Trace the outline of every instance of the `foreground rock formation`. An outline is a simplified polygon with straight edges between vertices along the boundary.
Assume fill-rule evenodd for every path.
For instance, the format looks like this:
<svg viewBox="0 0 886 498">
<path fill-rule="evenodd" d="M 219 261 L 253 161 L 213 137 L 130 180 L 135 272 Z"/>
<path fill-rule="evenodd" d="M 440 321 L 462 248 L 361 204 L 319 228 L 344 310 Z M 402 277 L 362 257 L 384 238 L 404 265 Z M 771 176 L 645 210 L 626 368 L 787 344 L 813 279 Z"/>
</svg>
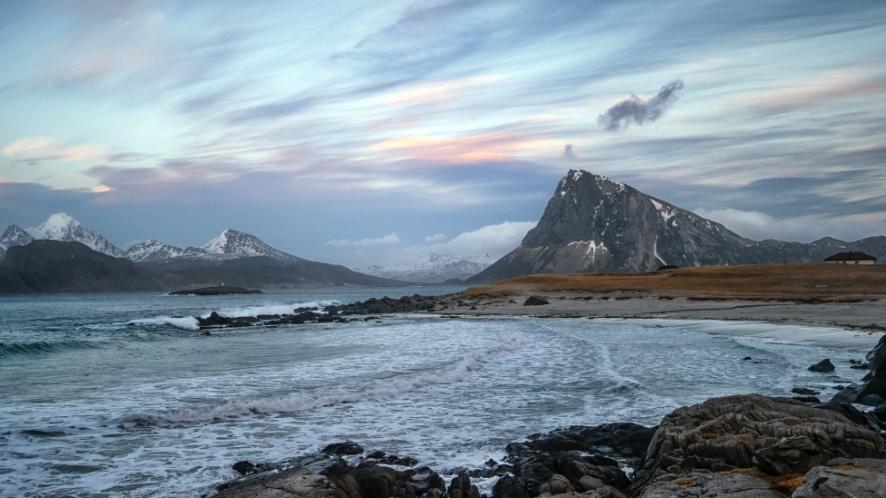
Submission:
<svg viewBox="0 0 886 498">
<path fill-rule="evenodd" d="M 708 497 L 767 498 L 882 497 L 886 486 L 886 441 L 879 434 L 833 410 L 812 407 L 793 399 L 743 395 L 718 398 L 677 410 L 665 417 L 656 429 L 628 423 L 562 429 L 509 444 L 505 463 L 490 461 L 479 468 L 458 470 L 447 484 L 439 474 L 412 459 L 375 452 L 367 455 L 359 445 L 349 442 L 330 445 L 317 455 L 311 455 L 277 465 L 237 463 L 238 467 L 254 474 L 220 486 L 216 498 L 480 498 L 482 494 L 471 478 L 500 476 L 492 490 L 492 498 L 623 498 Z M 381 464 L 386 457 L 391 466 Z"/>
</svg>

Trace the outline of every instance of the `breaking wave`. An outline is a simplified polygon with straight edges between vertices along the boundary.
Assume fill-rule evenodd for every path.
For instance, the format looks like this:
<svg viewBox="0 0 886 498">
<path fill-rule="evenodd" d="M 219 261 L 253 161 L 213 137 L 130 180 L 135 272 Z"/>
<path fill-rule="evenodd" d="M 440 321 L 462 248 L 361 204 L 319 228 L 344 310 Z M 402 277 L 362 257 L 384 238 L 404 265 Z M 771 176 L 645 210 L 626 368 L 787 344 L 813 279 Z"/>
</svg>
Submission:
<svg viewBox="0 0 886 498">
<path fill-rule="evenodd" d="M 286 304 L 282 304 L 262 305 L 223 309 L 217 310 L 217 313 L 228 318 L 249 317 L 255 317 L 259 315 L 270 315 L 291 314 L 296 309 L 309 309 L 318 310 L 328 306 L 340 304 L 337 300 L 321 300 Z M 208 317 L 211 312 L 208 312 L 200 316 Z"/>
<path fill-rule="evenodd" d="M 240 401 L 231 401 L 216 407 L 204 409 L 187 409 L 165 414 L 135 414 L 122 417 L 119 421 L 125 425 L 138 426 L 150 426 L 165 425 L 176 426 L 208 422 L 214 422 L 246 416 L 256 415 L 288 414 L 309 411 L 326 407 L 395 396 L 417 390 L 428 386 L 454 383 L 466 378 L 481 369 L 489 357 L 505 352 L 514 351 L 519 347 L 516 343 L 491 348 L 467 357 L 445 367 L 426 370 L 411 377 L 407 374 L 379 380 L 372 386 L 351 386 L 332 389 L 318 388 L 323 393 L 303 392 L 281 397 Z"/>
<path fill-rule="evenodd" d="M 194 317 L 179 317 L 159 316 L 152 318 L 138 319 L 127 322 L 127 325 L 154 326 L 171 326 L 182 329 L 189 330 L 199 330 L 199 325 L 197 319 Z"/>
</svg>

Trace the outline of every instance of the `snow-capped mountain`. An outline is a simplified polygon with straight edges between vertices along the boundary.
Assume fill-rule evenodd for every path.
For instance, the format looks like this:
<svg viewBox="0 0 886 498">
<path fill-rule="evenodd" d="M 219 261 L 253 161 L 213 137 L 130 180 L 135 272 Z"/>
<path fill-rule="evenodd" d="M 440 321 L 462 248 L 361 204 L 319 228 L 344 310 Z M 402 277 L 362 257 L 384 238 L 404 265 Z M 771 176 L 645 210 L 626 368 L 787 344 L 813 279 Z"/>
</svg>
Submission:
<svg viewBox="0 0 886 498">
<path fill-rule="evenodd" d="M 33 238 L 23 229 L 17 225 L 11 224 L 6 229 L 0 237 L 0 258 L 2 258 L 10 247 L 26 245 L 33 241 Z"/>
<path fill-rule="evenodd" d="M 418 283 L 440 283 L 455 279 L 463 280 L 484 270 L 489 264 L 447 254 L 431 253 L 420 257 L 411 263 L 400 266 L 384 266 L 376 265 L 364 268 L 363 272 L 387 278 Z"/>
<path fill-rule="evenodd" d="M 39 240 L 44 239 L 71 242 L 79 242 L 98 252 L 117 257 L 122 257 L 124 253 L 98 233 L 84 226 L 77 220 L 65 213 L 55 213 L 39 226 L 28 231 L 33 238 Z"/>
<path fill-rule="evenodd" d="M 257 237 L 250 234 L 231 229 L 226 229 L 220 234 L 201 247 L 202 250 L 209 255 L 213 255 L 220 256 L 224 259 L 263 256 L 271 257 L 275 259 L 286 260 L 296 259 L 294 256 L 274 248 L 264 242 Z"/>
<path fill-rule="evenodd" d="M 156 262 L 182 256 L 186 251 L 182 248 L 175 246 L 156 240 L 148 240 L 134 244 L 125 252 L 124 257 L 135 262 Z"/>
</svg>

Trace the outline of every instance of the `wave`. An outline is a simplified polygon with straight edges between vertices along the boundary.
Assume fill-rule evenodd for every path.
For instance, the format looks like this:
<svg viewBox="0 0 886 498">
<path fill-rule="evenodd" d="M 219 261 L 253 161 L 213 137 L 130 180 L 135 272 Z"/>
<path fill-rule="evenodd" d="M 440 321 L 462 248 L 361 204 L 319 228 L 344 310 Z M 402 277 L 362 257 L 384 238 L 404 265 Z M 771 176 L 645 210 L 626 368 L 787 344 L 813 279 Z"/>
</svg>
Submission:
<svg viewBox="0 0 886 498">
<path fill-rule="evenodd" d="M 140 426 L 150 426 L 165 425 L 177 426 L 207 422 L 216 422 L 253 415 L 290 414 L 344 404 L 357 403 L 364 400 L 391 397 L 435 385 L 455 383 L 468 377 L 480 369 L 490 356 L 505 352 L 513 351 L 519 347 L 515 344 L 493 347 L 441 368 L 424 370 L 415 375 L 403 374 L 377 381 L 372 386 L 356 385 L 334 389 L 322 388 L 314 389 L 322 393 L 300 393 L 281 397 L 240 401 L 231 401 L 216 407 L 205 409 L 187 409 L 165 414 L 137 414 L 122 416 L 119 422 L 125 425 Z"/>
<path fill-rule="evenodd" d="M 132 320 L 126 323 L 129 325 L 154 326 L 171 326 L 182 329 L 189 330 L 199 330 L 199 325 L 196 317 L 181 317 L 159 316 L 158 317 Z"/>
<path fill-rule="evenodd" d="M 261 315 L 274 315 L 291 314 L 296 309 L 309 309 L 318 310 L 328 306 L 340 304 L 337 300 L 320 300 L 316 301 L 300 302 L 288 304 L 274 304 L 222 309 L 216 311 L 218 314 L 229 318 L 248 317 L 255 317 Z M 211 312 L 200 315 L 204 318 L 209 316 Z"/>
<path fill-rule="evenodd" d="M 20 355 L 29 355 L 55 353 L 67 350 L 97 348 L 101 346 L 93 342 L 78 340 L 67 340 L 63 341 L 39 341 L 23 343 L 0 343 L 0 358 L 9 356 Z"/>
</svg>

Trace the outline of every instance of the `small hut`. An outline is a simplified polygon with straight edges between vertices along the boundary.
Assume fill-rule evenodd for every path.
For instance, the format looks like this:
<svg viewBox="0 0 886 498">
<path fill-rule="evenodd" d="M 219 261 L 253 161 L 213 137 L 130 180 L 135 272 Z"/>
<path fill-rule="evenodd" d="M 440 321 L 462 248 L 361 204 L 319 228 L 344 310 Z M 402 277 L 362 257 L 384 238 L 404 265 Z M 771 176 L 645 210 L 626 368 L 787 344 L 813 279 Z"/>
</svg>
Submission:
<svg viewBox="0 0 886 498">
<path fill-rule="evenodd" d="M 876 258 L 865 253 L 852 251 L 848 251 L 846 252 L 840 252 L 831 256 L 827 257 L 824 261 L 829 264 L 844 264 L 867 265 L 872 265 L 876 264 Z"/>
</svg>

